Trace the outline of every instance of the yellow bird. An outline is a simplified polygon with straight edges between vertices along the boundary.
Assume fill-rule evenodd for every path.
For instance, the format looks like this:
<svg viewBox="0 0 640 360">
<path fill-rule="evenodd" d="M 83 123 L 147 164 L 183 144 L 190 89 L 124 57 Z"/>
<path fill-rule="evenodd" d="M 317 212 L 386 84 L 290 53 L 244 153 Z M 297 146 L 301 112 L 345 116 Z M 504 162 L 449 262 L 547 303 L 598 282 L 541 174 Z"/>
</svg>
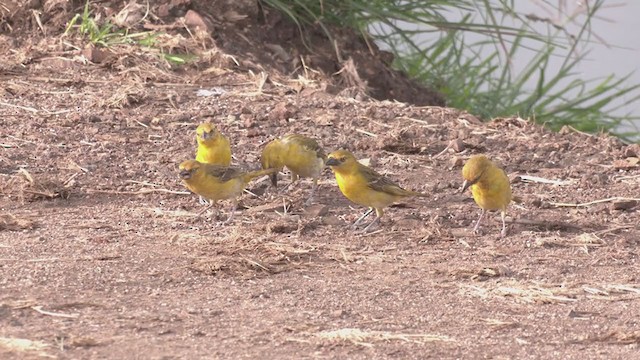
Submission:
<svg viewBox="0 0 640 360">
<path fill-rule="evenodd" d="M 299 134 L 289 134 L 279 139 L 275 139 L 267 144 L 262 151 L 261 159 L 262 169 L 276 168 L 279 172 L 286 166 L 291 172 L 291 185 L 301 177 L 313 178 L 313 183 L 310 195 L 306 203 L 307 205 L 311 203 L 318 184 L 318 180 L 324 168 L 326 157 L 325 153 L 316 140 Z M 277 172 L 270 175 L 273 186 L 277 188 Z"/>
<path fill-rule="evenodd" d="M 326 163 L 334 173 L 339 187 L 341 191 L 348 199 L 357 204 L 370 207 L 351 227 L 355 227 L 365 218 L 375 210 L 376 212 L 376 218 L 362 230 L 365 232 L 373 225 L 378 222 L 384 213 L 384 208 L 402 199 L 413 196 L 426 197 L 427 194 L 411 191 L 403 189 L 395 183 L 387 178 L 381 175 L 374 170 L 358 162 L 352 153 L 345 150 L 339 150 L 329 154 Z"/>
<path fill-rule="evenodd" d="M 232 206 L 230 214 L 228 218 L 224 223 L 228 223 L 233 217 L 237 204 L 238 197 L 240 196 L 248 183 L 253 179 L 260 176 L 271 174 L 277 170 L 271 169 L 245 172 L 235 167 L 228 167 L 202 163 L 195 160 L 189 160 L 182 162 L 179 166 L 179 175 L 186 187 L 191 191 L 211 201 L 211 205 L 203 210 L 202 212 L 214 205 L 219 200 L 223 200 L 228 199 L 232 200 Z"/>
<path fill-rule="evenodd" d="M 201 123 L 196 130 L 196 137 L 198 145 L 196 156 L 196 160 L 202 163 L 219 165 L 224 166 L 229 166 L 231 162 L 231 150 L 228 138 L 219 132 L 215 125 L 208 123 Z"/>
<path fill-rule="evenodd" d="M 506 224 L 505 219 L 507 206 L 512 201 L 512 194 L 509 180 L 504 170 L 497 166 L 484 155 L 474 155 L 467 161 L 462 170 L 462 175 L 464 179 L 461 191 L 463 191 L 470 187 L 474 200 L 481 209 L 480 216 L 473 230 L 477 233 L 481 221 L 486 211 L 501 210 L 502 226 L 501 237 L 506 236 Z"/>
</svg>

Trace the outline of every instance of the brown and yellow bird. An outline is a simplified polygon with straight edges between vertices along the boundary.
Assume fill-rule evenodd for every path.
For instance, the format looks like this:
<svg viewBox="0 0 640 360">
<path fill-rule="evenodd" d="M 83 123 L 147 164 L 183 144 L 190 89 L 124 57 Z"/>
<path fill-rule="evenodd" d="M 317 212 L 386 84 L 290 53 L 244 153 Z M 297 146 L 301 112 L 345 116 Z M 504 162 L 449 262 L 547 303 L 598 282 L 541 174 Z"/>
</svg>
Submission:
<svg viewBox="0 0 640 360">
<path fill-rule="evenodd" d="M 348 199 L 357 204 L 370 207 L 351 227 L 355 227 L 365 218 L 375 210 L 376 212 L 376 218 L 362 230 L 365 232 L 372 226 L 378 222 L 384 213 L 384 208 L 402 199 L 415 196 L 426 197 L 427 195 L 422 193 L 406 190 L 387 178 L 381 175 L 374 170 L 358 162 L 353 154 L 345 150 L 338 150 L 329 154 L 326 163 L 334 173 L 339 187 L 341 191 Z"/>
<path fill-rule="evenodd" d="M 215 125 L 210 123 L 201 123 L 196 130 L 196 138 L 198 145 L 196 156 L 196 160 L 202 163 L 225 166 L 229 166 L 231 162 L 231 150 L 228 138 L 218 131 Z"/>
<path fill-rule="evenodd" d="M 229 167 L 202 163 L 195 160 L 189 160 L 182 162 L 179 166 L 179 175 L 186 187 L 191 191 L 211 201 L 211 205 L 202 211 L 204 211 L 214 205 L 217 201 L 228 199 L 232 200 L 232 206 L 228 219 L 223 223 L 228 223 L 233 217 L 237 204 L 238 198 L 242 193 L 248 183 L 253 179 L 260 176 L 271 174 L 277 170 L 271 169 L 245 172 L 235 167 Z"/>
<path fill-rule="evenodd" d="M 266 145 L 262 152 L 261 159 L 262 169 L 276 168 L 279 172 L 286 166 L 291 172 L 291 183 L 294 183 L 298 178 L 303 177 L 312 178 L 313 183 L 310 195 L 306 203 L 307 205 L 311 203 L 318 185 L 318 180 L 324 168 L 326 156 L 323 150 L 316 140 L 299 134 L 289 134 L 281 138 L 273 140 Z M 270 175 L 273 186 L 277 188 L 277 172 Z"/>
<path fill-rule="evenodd" d="M 462 170 L 462 175 L 464 179 L 461 191 L 463 191 L 470 187 L 474 200 L 481 209 L 480 216 L 474 228 L 474 232 L 478 232 L 479 225 L 486 211 L 501 210 L 502 226 L 501 237 L 506 236 L 506 224 L 505 219 L 507 206 L 512 201 L 512 194 L 509 180 L 505 172 L 484 155 L 473 155 L 465 164 Z"/>
</svg>

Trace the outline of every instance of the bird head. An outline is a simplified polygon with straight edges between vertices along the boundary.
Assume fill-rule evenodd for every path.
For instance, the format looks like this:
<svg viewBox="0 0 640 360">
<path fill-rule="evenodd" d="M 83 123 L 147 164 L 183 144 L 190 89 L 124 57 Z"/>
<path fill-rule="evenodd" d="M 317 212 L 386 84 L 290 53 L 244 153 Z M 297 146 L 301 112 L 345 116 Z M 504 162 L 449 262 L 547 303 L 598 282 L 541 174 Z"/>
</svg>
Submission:
<svg viewBox="0 0 640 360">
<path fill-rule="evenodd" d="M 350 168 L 357 164 L 357 160 L 353 154 L 346 150 L 338 150 L 333 152 L 328 155 L 325 164 L 330 167 L 333 171 Z"/>
<path fill-rule="evenodd" d="M 461 190 L 462 193 L 468 188 L 479 181 L 482 176 L 486 170 L 492 166 L 492 162 L 484 155 L 474 155 L 466 162 L 462 170 L 462 174 L 464 181 Z"/>
<path fill-rule="evenodd" d="M 198 142 L 203 142 L 215 137 L 217 133 L 217 128 L 211 123 L 203 123 L 198 126 L 196 130 Z"/>
<path fill-rule="evenodd" d="M 201 163 L 195 160 L 189 160 L 182 162 L 179 166 L 179 175 L 181 179 L 186 181 L 187 180 L 191 179 L 194 175 L 199 169 L 201 165 Z"/>
</svg>

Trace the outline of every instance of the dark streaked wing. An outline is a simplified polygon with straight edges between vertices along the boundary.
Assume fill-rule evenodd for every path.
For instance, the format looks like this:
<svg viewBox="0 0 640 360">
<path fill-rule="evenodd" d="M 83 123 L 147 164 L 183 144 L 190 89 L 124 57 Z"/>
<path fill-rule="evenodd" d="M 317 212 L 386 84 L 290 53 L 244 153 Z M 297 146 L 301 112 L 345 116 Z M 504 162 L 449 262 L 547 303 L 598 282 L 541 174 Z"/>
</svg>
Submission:
<svg viewBox="0 0 640 360">
<path fill-rule="evenodd" d="M 317 157 L 321 158 L 326 161 L 326 155 L 322 147 L 318 144 L 316 140 L 308 137 L 296 134 L 293 134 L 285 136 L 285 140 L 295 142 L 303 146 L 303 147 L 316 153 Z"/>
<path fill-rule="evenodd" d="M 219 179 L 223 182 L 236 178 L 244 173 L 242 169 L 238 167 L 229 167 L 211 164 L 203 164 L 200 166 L 204 166 L 204 170 L 206 173 Z"/>
</svg>

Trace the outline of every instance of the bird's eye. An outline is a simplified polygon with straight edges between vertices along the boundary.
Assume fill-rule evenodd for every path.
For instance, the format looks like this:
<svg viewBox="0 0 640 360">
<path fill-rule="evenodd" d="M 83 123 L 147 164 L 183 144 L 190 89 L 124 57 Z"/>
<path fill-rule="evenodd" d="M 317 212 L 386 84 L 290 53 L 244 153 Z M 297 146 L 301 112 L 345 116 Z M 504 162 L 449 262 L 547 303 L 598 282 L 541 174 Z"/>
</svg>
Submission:
<svg viewBox="0 0 640 360">
<path fill-rule="evenodd" d="M 341 162 L 345 162 L 346 161 L 346 157 L 342 157 L 338 160 Z"/>
</svg>

